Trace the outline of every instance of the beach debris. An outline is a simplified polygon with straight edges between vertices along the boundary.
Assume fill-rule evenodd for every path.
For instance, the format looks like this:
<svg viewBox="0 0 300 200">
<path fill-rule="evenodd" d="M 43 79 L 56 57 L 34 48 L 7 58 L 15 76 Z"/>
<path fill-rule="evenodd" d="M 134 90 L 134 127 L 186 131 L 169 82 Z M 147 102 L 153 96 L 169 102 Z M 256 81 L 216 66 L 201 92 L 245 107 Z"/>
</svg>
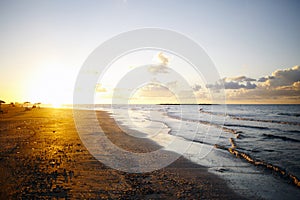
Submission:
<svg viewBox="0 0 300 200">
<path fill-rule="evenodd" d="M 290 179 L 294 182 L 293 183 L 299 187 L 300 187 L 300 180 L 295 176 L 291 174 L 289 174 Z"/>
<path fill-rule="evenodd" d="M 56 163 L 55 160 L 52 160 L 48 163 L 53 167 L 54 167 Z"/>
<path fill-rule="evenodd" d="M 236 149 L 237 147 L 235 140 L 233 138 L 229 138 L 230 144 L 231 142 L 231 147 L 232 149 Z"/>
<path fill-rule="evenodd" d="M 74 171 L 70 170 L 69 173 L 69 174 L 70 179 L 71 181 L 74 176 Z"/>
</svg>

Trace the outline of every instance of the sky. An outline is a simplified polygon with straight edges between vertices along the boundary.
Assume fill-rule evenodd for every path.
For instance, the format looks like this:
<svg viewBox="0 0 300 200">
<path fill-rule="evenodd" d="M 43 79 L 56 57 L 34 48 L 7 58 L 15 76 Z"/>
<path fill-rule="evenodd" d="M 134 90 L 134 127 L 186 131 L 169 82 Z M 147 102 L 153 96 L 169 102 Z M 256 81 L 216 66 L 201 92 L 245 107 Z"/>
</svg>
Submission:
<svg viewBox="0 0 300 200">
<path fill-rule="evenodd" d="M 300 103 L 300 55 L 300 18 L 299 14 L 300 2 L 296 0 L 226 0 L 222 1 L 212 0 L 208 1 L 194 0 L 158 0 L 149 1 L 143 0 L 100 0 L 96 1 L 68 0 L 19 1 L 15 0 L 0 0 L 0 99 L 9 102 L 22 102 L 27 101 L 57 104 L 73 102 L 74 85 L 78 74 L 84 62 L 95 48 L 114 36 L 127 31 L 147 27 L 153 27 L 172 30 L 187 36 L 200 45 L 211 59 L 220 75 L 220 79 L 214 82 L 206 83 L 202 80 L 189 83 L 194 92 L 198 102 L 210 102 L 209 94 L 217 93 L 225 85 L 226 103 Z M 139 66 L 157 67 L 171 69 L 176 66 L 180 73 L 180 59 L 165 52 L 144 52 L 147 59 L 144 64 L 139 62 Z M 158 82 L 149 84 L 139 88 L 131 95 L 133 99 L 154 97 L 164 91 L 169 96 L 173 93 L 178 91 L 168 85 L 175 81 L 171 80 L 163 86 Z M 105 102 L 117 88 L 104 88 L 105 84 L 100 81 L 95 86 L 96 102 Z M 118 66 L 126 68 L 128 73 L 135 68 L 128 62 Z M 165 63 L 158 58 L 159 54 L 173 62 Z M 115 72 L 119 71 L 116 63 Z"/>
</svg>

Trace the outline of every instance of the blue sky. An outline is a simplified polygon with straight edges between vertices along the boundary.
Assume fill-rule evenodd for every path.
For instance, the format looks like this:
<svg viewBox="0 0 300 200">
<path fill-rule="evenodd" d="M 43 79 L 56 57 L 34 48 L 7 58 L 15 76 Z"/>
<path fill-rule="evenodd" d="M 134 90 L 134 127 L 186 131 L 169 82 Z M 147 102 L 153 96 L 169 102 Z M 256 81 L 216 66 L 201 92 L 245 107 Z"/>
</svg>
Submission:
<svg viewBox="0 0 300 200">
<path fill-rule="evenodd" d="M 69 74 L 69 81 L 73 82 L 79 69 L 87 57 L 98 45 L 117 34 L 134 29 L 146 27 L 156 27 L 169 29 L 183 33 L 194 40 L 203 47 L 214 62 L 222 77 L 232 77 L 244 75 L 257 79 L 261 77 L 270 75 L 278 69 L 287 69 L 299 64 L 300 42 L 299 38 L 300 32 L 300 19 L 299 15 L 300 1 L 286 0 L 257 0 L 191 1 L 168 0 L 161 1 L 132 0 L 122 1 L 118 0 L 94 1 L 29 1 L 1 0 L 0 5 L 0 87 L 1 95 L 8 99 L 26 100 L 26 92 L 23 87 L 32 87 L 39 84 L 31 80 L 33 75 L 40 77 L 48 77 L 45 73 L 49 68 Z M 19 91 L 19 94 L 12 94 L 12 91 Z M 49 76 L 49 81 L 56 81 Z"/>
</svg>

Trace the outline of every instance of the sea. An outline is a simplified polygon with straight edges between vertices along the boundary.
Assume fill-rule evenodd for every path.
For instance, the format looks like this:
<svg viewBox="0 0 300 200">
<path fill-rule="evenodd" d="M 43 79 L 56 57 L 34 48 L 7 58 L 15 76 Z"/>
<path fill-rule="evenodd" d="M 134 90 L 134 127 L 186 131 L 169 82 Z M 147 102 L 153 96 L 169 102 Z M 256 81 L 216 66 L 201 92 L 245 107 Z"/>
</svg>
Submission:
<svg viewBox="0 0 300 200">
<path fill-rule="evenodd" d="M 300 154 L 300 105 L 142 105 L 95 105 L 93 109 L 107 111 L 115 120 L 121 129 L 127 132 L 139 132 L 143 134 L 134 136 L 150 139 L 162 146 L 162 148 L 179 153 L 191 161 L 208 168 L 209 172 L 216 174 L 225 180 L 232 189 L 246 198 L 253 199 L 300 199 Z M 187 147 L 183 153 L 182 148 L 169 145 L 175 140 L 180 140 L 182 145 Z"/>
</svg>

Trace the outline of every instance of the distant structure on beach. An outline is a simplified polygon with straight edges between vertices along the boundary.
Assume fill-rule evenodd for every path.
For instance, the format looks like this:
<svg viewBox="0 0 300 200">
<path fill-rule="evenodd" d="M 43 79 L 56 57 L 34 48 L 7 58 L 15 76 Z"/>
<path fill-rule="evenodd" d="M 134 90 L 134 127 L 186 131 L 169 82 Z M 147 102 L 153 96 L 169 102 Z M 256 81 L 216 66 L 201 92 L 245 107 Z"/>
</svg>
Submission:
<svg viewBox="0 0 300 200">
<path fill-rule="evenodd" d="M 31 110 L 30 105 L 30 103 L 31 102 L 27 101 L 23 103 L 23 107 L 25 108 L 25 111 L 27 111 Z"/>
<path fill-rule="evenodd" d="M 35 103 L 32 108 L 40 108 L 41 102 L 37 102 L 39 103 Z"/>
<path fill-rule="evenodd" d="M 23 107 L 25 108 L 25 111 L 28 111 L 35 108 L 40 108 L 40 105 L 43 103 L 40 102 L 32 104 L 31 102 L 27 101 L 23 103 Z"/>
<path fill-rule="evenodd" d="M 1 104 L 6 102 L 2 100 L 0 100 L 0 111 L 1 115 L 3 112 L 1 108 Z"/>
</svg>

